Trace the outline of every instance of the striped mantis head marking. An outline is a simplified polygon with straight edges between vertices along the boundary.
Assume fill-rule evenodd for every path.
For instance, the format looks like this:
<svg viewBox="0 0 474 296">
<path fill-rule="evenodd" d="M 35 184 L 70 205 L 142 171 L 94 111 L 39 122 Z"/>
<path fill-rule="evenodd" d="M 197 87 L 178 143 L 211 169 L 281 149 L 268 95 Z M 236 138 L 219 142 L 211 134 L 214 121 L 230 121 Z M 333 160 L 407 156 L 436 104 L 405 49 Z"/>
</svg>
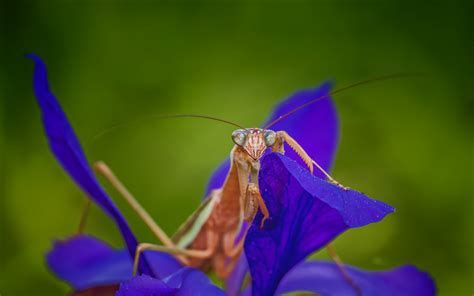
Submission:
<svg viewBox="0 0 474 296">
<path fill-rule="evenodd" d="M 276 134 L 273 130 L 257 128 L 250 128 L 248 129 L 241 129 L 235 130 L 232 134 L 232 139 L 234 143 L 242 148 L 246 151 L 249 156 L 255 160 L 259 160 L 267 148 L 272 146 L 276 140 Z"/>
</svg>

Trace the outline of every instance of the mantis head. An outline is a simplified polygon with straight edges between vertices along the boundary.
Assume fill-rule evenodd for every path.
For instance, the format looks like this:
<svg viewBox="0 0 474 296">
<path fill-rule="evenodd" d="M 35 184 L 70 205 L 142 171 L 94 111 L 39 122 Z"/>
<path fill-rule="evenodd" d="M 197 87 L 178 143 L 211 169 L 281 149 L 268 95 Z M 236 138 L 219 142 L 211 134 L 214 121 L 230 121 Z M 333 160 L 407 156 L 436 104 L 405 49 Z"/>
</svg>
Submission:
<svg viewBox="0 0 474 296">
<path fill-rule="evenodd" d="M 273 130 L 256 128 L 251 128 L 249 129 L 239 129 L 235 130 L 232 134 L 232 139 L 235 144 L 243 148 L 247 152 L 249 156 L 256 160 L 260 159 L 266 149 L 274 144 L 276 140 L 277 134 Z"/>
</svg>

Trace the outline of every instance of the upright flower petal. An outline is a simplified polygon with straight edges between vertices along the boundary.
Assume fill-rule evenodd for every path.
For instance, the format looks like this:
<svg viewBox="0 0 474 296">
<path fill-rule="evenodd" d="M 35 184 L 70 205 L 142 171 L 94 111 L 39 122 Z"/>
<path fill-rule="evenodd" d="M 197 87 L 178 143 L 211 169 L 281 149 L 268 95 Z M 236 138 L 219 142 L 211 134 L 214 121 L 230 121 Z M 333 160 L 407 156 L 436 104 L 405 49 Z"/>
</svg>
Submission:
<svg viewBox="0 0 474 296">
<path fill-rule="evenodd" d="M 322 166 L 325 170 L 329 171 L 332 165 L 337 147 L 339 138 L 339 128 L 337 112 L 334 104 L 332 100 L 328 95 L 332 86 L 331 82 L 325 82 L 321 86 L 311 89 L 299 91 L 277 105 L 263 127 L 288 112 L 312 100 L 320 98 L 322 99 L 298 111 L 293 115 L 280 121 L 270 128 L 276 131 L 285 131 L 297 141 L 315 161 Z M 212 189 L 221 188 L 229 169 L 229 159 L 226 159 L 214 172 L 209 181 L 206 193 L 206 197 Z M 302 164 L 303 164 L 295 152 L 290 149 L 286 149 L 286 155 Z M 324 175 L 317 171 L 313 172 L 321 178 L 325 179 Z"/>
<path fill-rule="evenodd" d="M 270 218 L 266 221 L 263 229 L 259 228 L 262 217 L 261 212 L 257 215 L 247 235 L 245 250 L 252 277 L 252 288 L 255 295 L 273 295 L 282 277 L 294 266 L 311 253 L 321 248 L 347 229 L 362 226 L 379 221 L 395 209 L 381 202 L 373 200 L 354 190 L 346 190 L 325 181 L 312 175 L 304 168 L 291 159 L 278 153 L 271 153 L 263 158 L 259 175 L 259 182 L 260 190 L 270 213 Z"/>
<path fill-rule="evenodd" d="M 376 296 L 380 295 L 391 296 L 428 296 L 435 295 L 436 291 L 435 285 L 433 280 L 428 273 L 419 270 L 414 266 L 407 265 L 385 271 L 365 271 L 354 267 L 346 266 L 346 271 L 354 282 L 360 289 L 363 296 Z M 279 286 L 276 294 L 282 294 L 291 292 L 302 291 L 317 293 L 318 295 L 331 296 L 345 295 L 349 296 L 357 294 L 354 288 L 345 279 L 335 263 L 324 261 L 309 261 L 296 266 L 284 277 Z"/>
<path fill-rule="evenodd" d="M 32 53 L 26 56 L 33 60 L 35 64 L 33 83 L 35 95 L 41 110 L 44 128 L 51 149 L 56 158 L 62 166 L 81 189 L 87 193 L 116 223 L 120 230 L 131 255 L 133 258 L 137 244 L 137 241 L 126 221 L 123 216 L 110 198 L 105 192 L 95 177 L 89 165 L 84 153 L 74 132 L 66 116 L 54 95 L 51 91 L 48 83 L 46 66 L 40 58 Z M 145 260 L 141 260 L 139 267 L 141 273 L 153 274 Z"/>
<path fill-rule="evenodd" d="M 332 87 L 332 82 L 326 82 L 316 88 L 298 91 L 282 102 L 277 106 L 272 114 L 263 126 L 265 126 L 274 120 L 314 99 L 319 99 L 318 101 L 303 108 L 295 113 L 271 126 L 272 130 L 278 131 L 282 130 L 285 131 L 299 143 L 311 157 L 327 171 L 331 169 L 335 156 L 339 139 L 339 124 L 337 112 L 335 105 L 329 94 Z M 285 150 L 286 156 L 295 160 L 302 165 L 304 165 L 300 158 L 291 148 Z M 315 170 L 313 173 L 323 179 L 327 179 L 320 171 Z"/>
</svg>

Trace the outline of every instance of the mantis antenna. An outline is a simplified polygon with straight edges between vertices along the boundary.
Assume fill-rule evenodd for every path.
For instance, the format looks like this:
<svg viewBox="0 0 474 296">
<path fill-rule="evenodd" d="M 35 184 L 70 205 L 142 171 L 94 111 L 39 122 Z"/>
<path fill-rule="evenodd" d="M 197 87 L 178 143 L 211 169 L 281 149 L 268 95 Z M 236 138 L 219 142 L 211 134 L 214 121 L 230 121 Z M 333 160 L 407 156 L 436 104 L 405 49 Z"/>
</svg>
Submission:
<svg viewBox="0 0 474 296">
<path fill-rule="evenodd" d="M 383 76 L 378 77 L 357 82 L 346 86 L 333 91 L 328 94 L 322 96 L 312 100 L 280 116 L 265 126 L 264 129 L 267 129 L 283 119 L 304 108 L 323 99 L 344 91 L 361 85 L 368 84 L 373 82 L 386 80 L 398 78 L 412 77 L 416 76 L 420 76 L 423 74 L 415 73 L 404 73 L 400 74 L 395 74 Z"/>
<path fill-rule="evenodd" d="M 245 129 L 245 127 L 231 121 L 211 116 L 195 114 L 176 114 L 172 115 L 155 115 L 151 117 L 156 118 L 162 119 L 173 118 L 198 118 L 212 120 L 224 123 L 235 126 L 239 128 Z"/>
<path fill-rule="evenodd" d="M 220 122 L 237 127 L 242 129 L 246 129 L 246 128 L 234 122 L 227 120 L 211 116 L 206 115 L 194 114 L 173 114 L 169 115 L 152 115 L 147 118 L 159 119 L 180 118 L 195 118 L 211 120 Z M 96 140 L 116 129 L 122 127 L 127 126 L 133 123 L 134 122 L 127 122 L 125 123 L 118 124 L 114 126 L 113 126 L 98 134 L 93 137 L 90 142 L 94 142 Z M 141 120 L 144 118 L 141 118 L 137 120 Z"/>
</svg>

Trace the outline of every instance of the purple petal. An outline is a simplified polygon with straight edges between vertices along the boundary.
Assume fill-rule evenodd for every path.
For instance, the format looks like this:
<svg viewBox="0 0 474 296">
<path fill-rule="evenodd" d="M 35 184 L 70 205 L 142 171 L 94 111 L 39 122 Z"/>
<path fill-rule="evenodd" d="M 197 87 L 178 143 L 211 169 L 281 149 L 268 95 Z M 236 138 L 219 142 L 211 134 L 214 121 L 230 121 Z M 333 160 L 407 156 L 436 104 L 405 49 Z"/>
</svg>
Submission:
<svg viewBox="0 0 474 296">
<path fill-rule="evenodd" d="M 65 114 L 49 87 L 46 66 L 40 58 L 32 53 L 26 56 L 35 62 L 33 82 L 35 95 L 41 110 L 45 132 L 51 149 L 56 158 L 65 170 L 82 190 L 88 194 L 116 223 L 120 230 L 128 248 L 130 254 L 133 258 L 137 244 L 137 241 L 123 216 L 110 198 L 105 192 L 95 177 L 89 165 L 84 153 L 74 132 Z M 152 274 L 145 259 L 141 261 L 139 267 L 140 272 Z"/>
<path fill-rule="evenodd" d="M 278 104 L 274 111 L 267 121 L 264 126 L 283 115 L 308 102 L 315 99 L 321 98 L 320 100 L 303 108 L 272 126 L 271 129 L 275 131 L 285 131 L 299 143 L 308 154 L 312 158 L 326 170 L 329 171 L 333 163 L 339 139 L 339 127 L 337 111 L 329 93 L 332 87 L 332 83 L 326 82 L 316 88 L 299 91 L 290 96 L 289 98 Z M 285 154 L 302 165 L 304 165 L 300 158 L 291 148 L 286 148 Z M 314 174 L 325 180 L 326 178 L 321 172 L 315 169 Z"/>
<path fill-rule="evenodd" d="M 60 278 L 67 282 L 77 290 L 83 290 L 89 288 L 108 285 L 115 284 L 131 279 L 133 271 L 133 262 L 126 249 L 115 250 L 105 243 L 91 236 L 82 235 L 78 235 L 62 241 L 56 241 L 52 249 L 46 256 L 47 263 L 51 270 Z M 158 252 L 147 251 L 146 254 L 153 271 L 161 278 L 166 277 L 176 272 L 182 268 L 179 262 L 170 255 Z"/>
<path fill-rule="evenodd" d="M 189 296 L 193 295 L 200 296 L 222 296 L 226 295 L 223 290 L 214 285 L 204 273 L 196 269 L 190 268 L 183 268 L 163 280 L 170 286 L 174 288 L 179 289 L 177 296 Z"/>
<path fill-rule="evenodd" d="M 379 221 L 394 209 L 382 202 L 373 200 L 354 190 L 345 190 L 310 174 L 308 170 L 289 158 L 278 153 L 271 153 L 263 158 L 259 175 L 259 182 L 260 190 L 270 213 L 270 218 L 265 222 L 265 226 L 262 230 L 259 225 L 263 214 L 258 213 L 247 235 L 245 250 L 252 277 L 252 284 L 254 295 L 269 295 L 273 294 L 283 276 L 296 264 L 315 251 L 321 248 L 347 229 L 362 226 Z"/>
<path fill-rule="evenodd" d="M 228 296 L 238 296 L 242 287 L 242 284 L 244 280 L 248 270 L 248 265 L 247 260 L 245 256 L 245 254 L 242 254 L 238 260 L 237 264 L 233 271 L 232 272 L 226 280 L 226 291 Z"/>
<path fill-rule="evenodd" d="M 47 263 L 51 270 L 59 277 L 68 282 L 71 286 L 77 290 L 83 290 L 88 288 L 120 283 L 131 278 L 132 274 L 132 262 L 128 253 L 126 250 L 116 250 L 104 243 L 92 237 L 80 235 L 63 241 L 56 241 L 52 249 L 46 256 Z"/>
<path fill-rule="evenodd" d="M 271 129 L 278 131 L 285 131 L 297 141 L 315 161 L 319 163 L 325 170 L 329 171 L 332 165 L 337 147 L 339 136 L 339 127 L 337 113 L 334 103 L 330 97 L 323 97 L 328 95 L 332 85 L 327 82 L 316 88 L 299 91 L 295 93 L 277 105 L 269 118 L 263 126 L 265 126 L 273 120 L 302 105 L 312 100 L 319 98 L 323 98 L 317 102 L 309 105 L 275 124 Z M 214 172 L 211 177 L 207 186 L 206 197 L 212 189 L 216 189 L 221 187 L 229 170 L 229 159 L 226 159 Z M 303 164 L 299 157 L 291 148 L 287 148 L 286 153 L 290 158 L 294 159 Z M 321 178 L 325 179 L 324 175 L 317 171 L 313 172 Z"/>
<path fill-rule="evenodd" d="M 183 268 L 181 264 L 173 255 L 161 252 L 155 251 L 145 251 L 144 253 L 151 268 L 156 277 L 162 279 L 174 273 Z"/>
<path fill-rule="evenodd" d="M 226 294 L 222 290 L 212 284 L 205 274 L 198 270 L 191 268 L 183 268 L 161 281 L 145 275 L 135 277 L 128 282 L 121 284 L 116 296 L 142 296 L 159 295 L 194 296 L 223 296 Z"/>
<path fill-rule="evenodd" d="M 348 266 L 346 266 L 346 270 L 352 279 L 360 289 L 363 296 L 376 296 L 380 295 L 391 296 L 428 296 L 437 294 L 433 279 L 426 273 L 419 270 L 414 266 L 407 265 L 385 271 L 367 271 Z M 345 295 L 349 296 L 357 294 L 354 288 L 345 279 L 335 263 L 322 261 L 309 261 L 296 266 L 282 280 L 277 291 L 278 294 L 300 291 L 314 292 L 320 295 L 329 296 Z"/>
<path fill-rule="evenodd" d="M 143 275 L 134 277 L 129 281 L 121 284 L 119 289 L 116 294 L 116 296 L 157 296 L 176 295 L 177 289 L 170 287 L 160 280 L 146 275 Z"/>
</svg>

